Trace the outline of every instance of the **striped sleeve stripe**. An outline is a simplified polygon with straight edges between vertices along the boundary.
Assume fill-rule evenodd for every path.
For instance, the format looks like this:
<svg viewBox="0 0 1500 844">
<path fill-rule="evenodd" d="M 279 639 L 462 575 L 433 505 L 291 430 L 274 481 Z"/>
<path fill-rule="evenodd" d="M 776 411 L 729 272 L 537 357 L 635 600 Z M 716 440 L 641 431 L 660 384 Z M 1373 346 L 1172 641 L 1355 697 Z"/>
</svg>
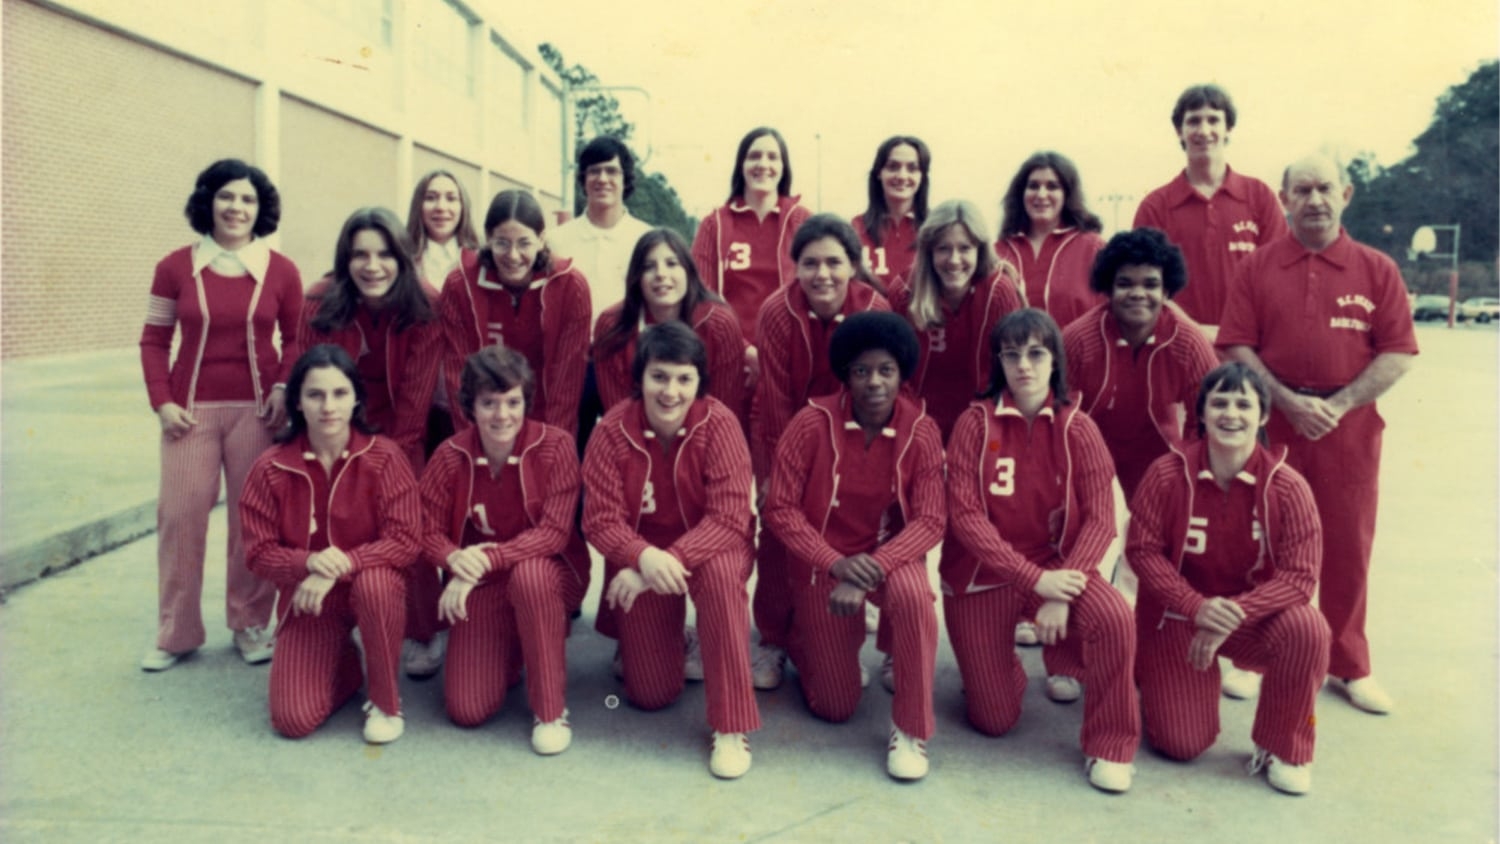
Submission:
<svg viewBox="0 0 1500 844">
<path fill-rule="evenodd" d="M 149 295 L 145 324 L 164 327 L 174 327 L 176 322 L 176 300 L 156 295 Z"/>
</svg>

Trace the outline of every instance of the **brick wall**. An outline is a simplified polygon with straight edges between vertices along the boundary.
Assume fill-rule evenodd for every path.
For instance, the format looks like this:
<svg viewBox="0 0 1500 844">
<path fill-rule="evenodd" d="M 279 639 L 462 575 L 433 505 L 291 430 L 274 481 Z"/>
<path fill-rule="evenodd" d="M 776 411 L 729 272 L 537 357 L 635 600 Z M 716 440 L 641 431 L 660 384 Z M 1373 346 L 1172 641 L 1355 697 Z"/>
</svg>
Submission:
<svg viewBox="0 0 1500 844">
<path fill-rule="evenodd" d="M 296 262 L 307 285 L 331 269 L 337 235 L 349 214 L 361 206 L 389 206 L 391 196 L 399 195 L 395 181 L 398 146 L 396 138 L 291 97 L 283 97 L 281 104 L 281 130 L 282 180 L 278 186 L 283 196 L 282 251 Z"/>
<path fill-rule="evenodd" d="M 0 227 L 0 359 L 134 345 L 138 341 L 154 264 L 169 251 L 196 238 L 181 211 L 198 172 L 215 158 L 252 156 L 253 150 L 253 85 L 21 0 L 4 0 L 3 171 L 0 188 L 5 210 Z"/>
</svg>

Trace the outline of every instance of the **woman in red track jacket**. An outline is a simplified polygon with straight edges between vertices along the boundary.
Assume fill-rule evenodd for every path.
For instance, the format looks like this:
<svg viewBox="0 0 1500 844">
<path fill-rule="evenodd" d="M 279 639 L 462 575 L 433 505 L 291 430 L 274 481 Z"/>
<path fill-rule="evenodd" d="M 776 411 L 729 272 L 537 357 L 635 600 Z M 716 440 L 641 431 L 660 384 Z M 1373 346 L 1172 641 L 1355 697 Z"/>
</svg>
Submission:
<svg viewBox="0 0 1500 844">
<path fill-rule="evenodd" d="M 1257 750 L 1249 765 L 1253 774 L 1264 769 L 1273 788 L 1296 795 L 1310 791 L 1315 732 L 1314 704 L 1328 667 L 1330 632 L 1324 617 L 1311 603 L 1318 579 L 1322 550 L 1321 526 L 1308 482 L 1285 462 L 1285 447 L 1273 452 L 1263 446 L 1270 404 L 1264 381 L 1237 361 L 1212 370 L 1204 379 L 1195 405 L 1202 441 L 1175 448 L 1150 466 L 1131 503 L 1132 515 L 1126 552 L 1141 581 L 1135 619 L 1139 640 L 1136 671 L 1147 735 L 1153 746 L 1172 759 L 1190 760 L 1212 746 L 1219 731 L 1219 654 L 1265 674 L 1251 733 Z"/>
<path fill-rule="evenodd" d="M 394 214 L 383 208 L 361 208 L 347 218 L 335 246 L 335 268 L 308 291 L 293 357 L 318 343 L 333 343 L 344 349 L 358 366 L 366 393 L 365 418 L 403 450 L 417 476 L 425 463 L 424 443 L 431 399 L 444 346 L 441 327 L 434 316 L 437 292 L 420 280 L 403 230 Z M 407 628 L 402 657 L 408 674 L 419 678 L 433 675 L 441 666 L 444 642 L 436 610 L 440 584 L 435 571 L 426 566 L 407 567 Z"/>
<path fill-rule="evenodd" d="M 830 366 L 827 352 L 832 333 L 848 316 L 868 310 L 890 311 L 883 289 L 870 277 L 861 260 L 861 246 L 852 226 L 832 214 L 818 214 L 802 225 L 793 239 L 790 253 L 796 265 L 796 283 L 777 290 L 762 307 L 757 328 L 761 370 L 751 411 L 750 447 L 758 485 L 762 492 L 768 480 L 777 442 L 793 416 L 813 397 L 838 392 L 842 386 Z M 775 689 L 782 680 L 791 610 L 784 550 L 773 534 L 762 529 L 757 554 L 758 578 L 753 609 L 760 642 L 755 654 L 755 682 L 758 689 Z"/>
<path fill-rule="evenodd" d="M 676 701 L 684 686 L 685 597 L 690 595 L 697 610 L 709 724 L 713 731 L 710 771 L 723 779 L 741 776 L 751 766 L 748 733 L 760 727 L 744 637 L 748 622 L 746 585 L 751 565 L 750 459 L 737 418 L 722 403 L 704 394 L 707 354 L 701 341 L 682 322 L 670 321 L 653 326 L 639 337 L 633 368 L 638 398 L 612 407 L 595 429 L 584 458 L 584 533 L 605 558 L 606 584 L 597 618 L 600 631 L 619 639 L 626 698 L 641 709 L 656 710 Z"/>
<path fill-rule="evenodd" d="M 938 635 L 934 597 L 928 579 L 924 556 L 942 539 L 945 522 L 943 453 L 940 434 L 919 403 L 901 394 L 901 383 L 916 365 L 917 340 L 906 321 L 892 313 L 862 313 L 851 316 L 834 333 L 828 355 L 843 388 L 840 392 L 815 399 L 794 417 L 778 444 L 763 519 L 784 545 L 789 556 L 787 583 L 793 607 L 790 645 L 806 703 L 818 717 L 843 722 L 853 715 L 861 695 L 859 652 L 865 637 L 864 607 L 867 598 L 881 607 L 889 631 L 895 683 L 887 771 L 896 779 L 919 779 L 927 773 L 926 743 L 935 730 L 932 691 Z"/>
<path fill-rule="evenodd" d="M 1103 228 L 1100 219 L 1089 210 L 1078 172 L 1071 160 L 1057 152 L 1036 152 L 1023 163 L 1011 181 L 1002 202 L 1003 213 L 999 240 L 995 247 L 1000 258 L 1016 266 L 1021 273 L 1024 304 L 1044 311 L 1064 328 L 1099 300 L 1088 284 L 1095 256 L 1105 243 L 1098 233 Z"/>
<path fill-rule="evenodd" d="M 990 335 L 990 349 L 996 360 L 989 391 L 959 419 L 949 445 L 950 479 L 948 490 L 950 529 L 965 553 L 945 554 L 941 567 L 947 627 L 963 680 L 969 722 L 984 735 L 1004 735 L 1018 720 L 1027 677 L 1011 643 L 1015 621 L 1034 612 L 1041 644 L 1080 655 L 1086 692 L 1081 740 L 1089 782 L 1104 791 L 1128 790 L 1141 729 L 1131 675 L 1135 643 L 1130 608 L 1122 597 L 1096 570 L 1115 534 L 1111 458 L 1096 428 L 1068 397 L 1062 337 L 1053 319 L 1037 309 L 1025 309 L 1007 316 Z"/>
<path fill-rule="evenodd" d="M 642 236 L 635 247 L 627 270 L 624 299 L 606 309 L 596 320 L 592 355 L 600 399 L 605 411 L 631 398 L 635 389 L 631 372 L 638 336 L 651 325 L 675 319 L 689 325 L 704 343 L 708 353 L 707 392 L 730 408 L 747 425 L 749 396 L 744 369 L 745 342 L 734 314 L 718 295 L 704 287 L 685 241 L 673 229 L 655 228 Z"/>
<path fill-rule="evenodd" d="M 457 396 L 461 373 L 468 355 L 496 342 L 523 352 L 537 377 L 536 395 L 528 410 L 532 417 L 576 436 L 587 361 L 592 310 L 588 281 L 566 260 L 553 261 L 544 243 L 545 217 L 536 199 L 527 191 L 509 190 L 496 194 L 485 217 L 484 232 L 489 241 L 477 256 L 465 255 L 458 269 L 451 274 L 440 295 L 439 310 L 447 345 L 442 371 L 448 396 Z M 452 415 L 456 431 L 471 424 L 456 407 Z"/>
<path fill-rule="evenodd" d="M 244 527 L 247 559 L 251 571 L 280 588 L 278 643 L 270 674 L 269 705 L 273 728 L 292 739 L 310 734 L 366 682 L 369 696 L 364 734 L 370 743 L 393 742 L 405 729 L 396 678 L 405 613 L 403 568 L 411 564 L 420 549 L 421 515 L 417 487 L 406 458 L 390 439 L 372 435 L 363 414 L 365 395 L 356 365 L 340 347 L 325 344 L 314 347 L 299 358 L 288 380 L 290 428 L 254 463 L 238 506 Z M 363 648 L 364 673 L 356 645 Z"/>
<path fill-rule="evenodd" d="M 450 719 L 462 726 L 479 726 L 499 710 L 525 663 L 528 699 L 534 717 L 532 747 L 539 755 L 559 754 L 572 743 L 565 704 L 567 613 L 587 589 L 589 561 L 586 548 L 570 544 L 580 488 L 575 444 L 564 431 L 526 417 L 526 405 L 534 389 L 533 375 L 523 355 L 514 350 L 491 345 L 470 356 L 464 366 L 457 400 L 471 426 L 441 444 L 420 481 L 426 528 L 424 548 L 427 561 L 447 571 L 447 583 L 439 602 L 440 615 L 451 624 L 443 694 Z"/>
</svg>

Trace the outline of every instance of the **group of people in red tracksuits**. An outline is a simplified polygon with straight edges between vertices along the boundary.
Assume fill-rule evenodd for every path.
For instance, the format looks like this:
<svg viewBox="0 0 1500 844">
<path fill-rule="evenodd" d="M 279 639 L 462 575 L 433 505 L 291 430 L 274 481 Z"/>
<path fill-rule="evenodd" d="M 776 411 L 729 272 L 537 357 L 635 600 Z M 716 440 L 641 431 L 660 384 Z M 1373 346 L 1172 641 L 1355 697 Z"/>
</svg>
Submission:
<svg viewBox="0 0 1500 844">
<path fill-rule="evenodd" d="M 245 662 L 270 662 L 270 723 L 289 738 L 309 734 L 363 687 L 367 742 L 393 742 L 405 729 L 397 675 L 442 676 L 446 709 L 454 724 L 477 728 L 497 714 L 524 671 L 535 753 L 552 756 L 571 745 L 565 644 L 591 583 L 590 545 L 604 560 L 594 627 L 618 643 L 614 664 L 628 702 L 646 711 L 673 705 L 690 679 L 704 682 L 712 774 L 729 780 L 747 773 L 760 716 L 754 691 L 779 687 L 790 659 L 809 711 L 834 723 L 852 718 L 870 678 L 859 652 L 875 631 L 880 683 L 893 693 L 886 771 L 900 781 L 928 774 L 940 608 L 962 679 L 966 719 L 980 735 L 1002 736 L 1018 722 L 1028 678 L 1015 646 L 1042 644 L 1047 698 L 1085 701 L 1080 739 L 1087 782 L 1107 793 L 1130 789 L 1139 742 L 1183 761 L 1205 752 L 1219 733 L 1219 696 L 1258 697 L 1250 769 L 1287 794 L 1310 790 L 1317 694 L 1329 677 L 1362 710 L 1388 713 L 1394 704 L 1373 678 L 1364 630 L 1382 423 L 1373 402 L 1408 369 L 1417 350 L 1402 282 L 1389 258 L 1351 240 L 1338 223 L 1353 190 L 1337 163 L 1314 155 L 1288 165 L 1279 191 L 1229 169 L 1224 154 L 1237 112 L 1218 86 L 1187 88 L 1171 116 L 1188 161 L 1182 173 L 1143 201 L 1134 228 L 1103 241 L 1071 161 L 1054 151 L 1028 157 L 1006 192 L 998 238 L 969 201 L 928 202 L 930 149 L 912 135 L 881 143 L 869 174 L 869 208 L 852 220 L 808 212 L 792 194 L 788 146 L 773 128 L 752 129 L 738 147 L 728 201 L 701 222 L 693 242 L 629 216 L 636 164 L 623 142 L 598 137 L 578 157 L 586 214 L 553 230 L 529 191 L 502 190 L 478 221 L 458 177 L 440 169 L 419 180 L 406 223 L 380 207 L 356 210 L 338 235 L 333 269 L 305 292 L 296 266 L 265 244 L 279 223 L 279 194 L 261 169 L 230 158 L 201 172 L 185 211 L 200 239 L 157 264 L 141 346 L 149 397 L 162 423 L 158 633 L 141 667 L 165 671 L 206 641 L 199 605 L 208 516 L 223 472 L 231 505 L 226 618 Z M 590 290 L 620 289 L 624 298 L 596 314 Z"/>
</svg>

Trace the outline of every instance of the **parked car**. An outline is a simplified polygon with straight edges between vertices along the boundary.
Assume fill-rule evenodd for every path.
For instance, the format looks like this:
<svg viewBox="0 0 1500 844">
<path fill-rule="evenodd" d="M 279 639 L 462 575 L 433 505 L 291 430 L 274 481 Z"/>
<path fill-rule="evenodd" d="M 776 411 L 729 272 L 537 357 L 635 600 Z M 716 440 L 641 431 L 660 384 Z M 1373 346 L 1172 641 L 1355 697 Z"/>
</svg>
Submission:
<svg viewBox="0 0 1500 844">
<path fill-rule="evenodd" d="M 1414 298 L 1412 304 L 1412 319 L 1418 322 L 1426 320 L 1446 320 L 1449 312 L 1449 297 L 1445 295 L 1433 294 L 1421 294 Z"/>
<path fill-rule="evenodd" d="M 1457 318 L 1461 320 L 1474 320 L 1482 324 L 1488 323 L 1493 320 L 1500 319 L 1500 298 L 1486 297 L 1476 297 L 1466 300 L 1460 305 Z"/>
</svg>

